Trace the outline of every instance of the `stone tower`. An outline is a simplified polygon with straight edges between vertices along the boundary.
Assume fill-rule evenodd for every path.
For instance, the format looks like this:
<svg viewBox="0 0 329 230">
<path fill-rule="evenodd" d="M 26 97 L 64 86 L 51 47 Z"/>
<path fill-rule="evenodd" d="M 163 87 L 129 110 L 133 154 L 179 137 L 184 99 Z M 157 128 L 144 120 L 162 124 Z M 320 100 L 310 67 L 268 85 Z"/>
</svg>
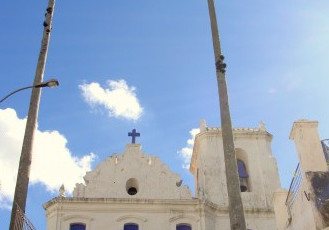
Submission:
<svg viewBox="0 0 329 230">
<path fill-rule="evenodd" d="M 252 210 L 267 210 L 273 213 L 272 199 L 273 193 L 280 188 L 280 183 L 276 161 L 272 154 L 271 145 L 272 135 L 266 131 L 264 123 L 260 123 L 259 128 L 235 128 L 233 129 L 237 160 L 239 171 L 240 183 L 244 208 L 246 213 Z M 228 207 L 228 198 L 226 184 L 225 170 L 223 148 L 221 128 L 212 128 L 206 127 L 205 121 L 201 122 L 200 132 L 196 137 L 191 161 L 190 170 L 194 176 L 195 180 L 195 196 L 200 199 L 208 201 L 222 207 Z"/>
</svg>

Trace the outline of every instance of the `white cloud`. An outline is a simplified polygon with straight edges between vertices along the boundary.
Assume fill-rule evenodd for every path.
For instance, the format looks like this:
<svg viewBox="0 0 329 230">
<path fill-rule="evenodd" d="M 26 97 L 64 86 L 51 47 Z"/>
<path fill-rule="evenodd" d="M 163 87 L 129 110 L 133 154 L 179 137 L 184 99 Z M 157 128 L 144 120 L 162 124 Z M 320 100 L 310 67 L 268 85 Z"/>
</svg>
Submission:
<svg viewBox="0 0 329 230">
<path fill-rule="evenodd" d="M 68 192 L 72 192 L 76 182 L 82 182 L 86 171 L 90 171 L 90 165 L 96 155 L 91 153 L 80 158 L 72 156 L 70 150 L 66 147 L 67 141 L 65 137 L 57 131 L 44 131 L 36 130 L 34 146 L 32 156 L 32 162 L 30 180 L 31 184 L 40 183 L 46 186 L 47 190 L 52 191 L 56 191 L 63 183 Z M 18 118 L 15 110 L 11 109 L 0 110 L 0 180 L 1 184 L 0 197 L 0 208 L 10 208 L 13 197 L 17 174 L 19 160 L 26 122 L 26 118 L 22 119 Z"/>
<path fill-rule="evenodd" d="M 135 87 L 129 87 L 125 80 L 117 80 L 119 81 L 108 80 L 107 83 L 108 88 L 102 88 L 99 83 L 93 82 L 89 84 L 85 84 L 79 85 L 79 89 L 80 88 L 85 101 L 91 106 L 95 106 L 99 105 L 105 107 L 108 111 L 110 117 L 121 117 L 132 120 L 138 120 L 142 114 L 143 110 L 135 93 Z"/>
<path fill-rule="evenodd" d="M 184 163 L 183 163 L 182 167 L 186 169 L 189 169 L 190 163 L 191 160 L 194 143 L 195 137 L 200 131 L 200 129 L 196 128 L 194 129 L 193 129 L 189 132 L 191 136 L 190 139 L 187 140 L 186 145 L 187 143 L 186 147 L 182 148 L 178 153 L 183 159 Z"/>
</svg>

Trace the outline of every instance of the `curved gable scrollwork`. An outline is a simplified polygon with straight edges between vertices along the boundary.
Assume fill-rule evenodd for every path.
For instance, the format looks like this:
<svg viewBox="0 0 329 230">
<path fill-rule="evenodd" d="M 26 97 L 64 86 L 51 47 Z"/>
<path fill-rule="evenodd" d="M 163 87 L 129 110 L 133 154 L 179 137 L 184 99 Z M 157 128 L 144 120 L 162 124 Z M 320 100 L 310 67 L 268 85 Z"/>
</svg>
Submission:
<svg viewBox="0 0 329 230">
<path fill-rule="evenodd" d="M 127 145 L 126 149 L 122 154 L 109 157 L 103 162 L 99 164 L 97 168 L 87 173 L 84 178 L 85 180 L 85 184 L 77 184 L 73 193 L 75 197 L 96 198 L 127 198 L 150 199 L 192 199 L 191 191 L 189 189 L 186 185 L 181 185 L 182 181 L 178 174 L 174 173 L 157 157 L 145 154 L 141 150 L 139 145 Z"/>
</svg>

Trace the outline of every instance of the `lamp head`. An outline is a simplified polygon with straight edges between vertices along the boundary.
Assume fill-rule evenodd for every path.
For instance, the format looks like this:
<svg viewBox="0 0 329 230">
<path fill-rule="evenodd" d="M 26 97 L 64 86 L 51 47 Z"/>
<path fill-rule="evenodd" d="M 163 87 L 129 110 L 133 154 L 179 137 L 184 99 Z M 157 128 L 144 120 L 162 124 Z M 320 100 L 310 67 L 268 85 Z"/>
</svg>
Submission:
<svg viewBox="0 0 329 230">
<path fill-rule="evenodd" d="M 50 88 L 59 86 L 59 81 L 56 79 L 52 79 L 48 80 L 47 82 L 45 82 L 47 85 L 47 87 L 51 87 Z"/>
<path fill-rule="evenodd" d="M 50 87 L 51 88 L 59 86 L 59 83 L 57 79 L 49 79 L 49 80 L 45 82 L 41 82 L 41 83 L 34 86 L 34 88 Z"/>
</svg>

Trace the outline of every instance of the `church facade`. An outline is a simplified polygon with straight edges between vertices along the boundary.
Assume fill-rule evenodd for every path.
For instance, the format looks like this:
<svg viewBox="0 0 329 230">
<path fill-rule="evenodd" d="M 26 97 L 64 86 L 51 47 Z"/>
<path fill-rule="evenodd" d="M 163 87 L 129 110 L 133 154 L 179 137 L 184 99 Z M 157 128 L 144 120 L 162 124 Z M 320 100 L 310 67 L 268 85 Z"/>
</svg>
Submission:
<svg viewBox="0 0 329 230">
<path fill-rule="evenodd" d="M 48 230 L 97 230 L 101 229 L 124 230 L 213 230 L 230 230 L 228 210 L 228 201 L 221 129 L 207 127 L 205 122 L 201 122 L 200 132 L 196 137 L 189 171 L 195 176 L 195 191 L 193 195 L 188 187 L 182 184 L 181 178 L 173 172 L 156 157 L 142 152 L 140 144 L 128 144 L 122 154 L 114 154 L 101 163 L 84 177 L 85 183 L 76 185 L 72 197 L 65 197 L 63 193 L 44 204 L 46 212 Z M 241 191 L 247 225 L 249 230 L 277 230 L 276 221 L 272 202 L 274 191 L 281 189 L 276 161 L 272 154 L 271 147 L 272 135 L 267 131 L 262 123 L 259 128 L 237 128 L 233 129 L 238 165 Z"/>
</svg>

